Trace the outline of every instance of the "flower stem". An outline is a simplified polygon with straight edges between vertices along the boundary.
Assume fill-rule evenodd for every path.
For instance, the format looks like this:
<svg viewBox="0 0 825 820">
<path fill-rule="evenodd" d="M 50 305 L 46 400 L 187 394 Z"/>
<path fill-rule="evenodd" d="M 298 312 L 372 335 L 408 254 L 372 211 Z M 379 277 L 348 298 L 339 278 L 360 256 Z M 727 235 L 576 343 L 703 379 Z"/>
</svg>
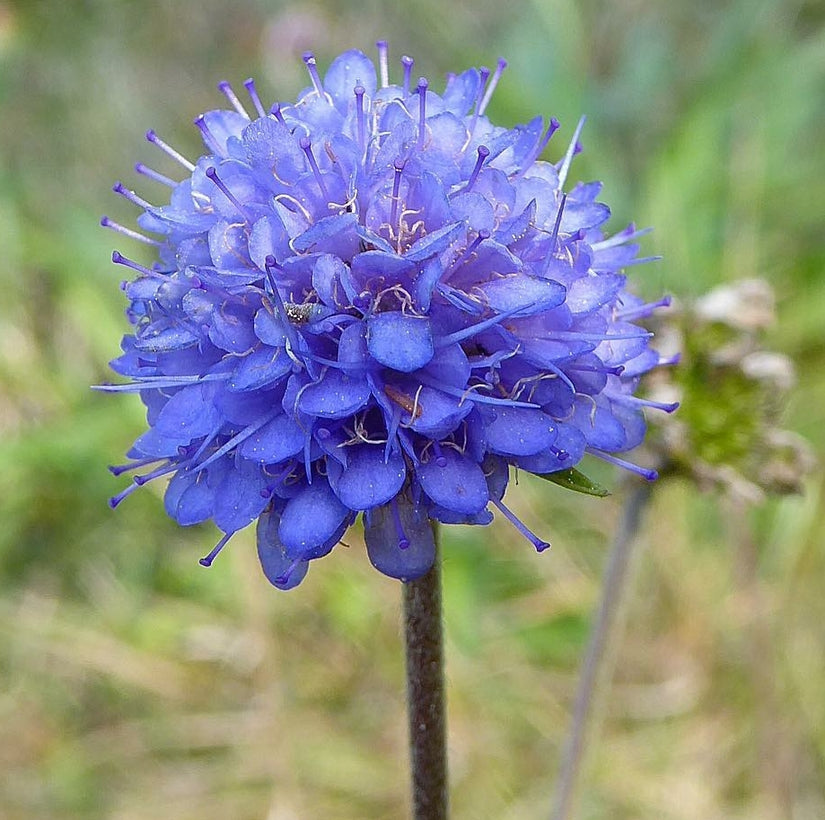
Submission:
<svg viewBox="0 0 825 820">
<path fill-rule="evenodd" d="M 625 505 L 621 521 L 612 546 L 604 576 L 601 601 L 596 620 L 592 628 L 588 646 L 579 679 L 571 726 L 564 751 L 556 789 L 555 804 L 551 816 L 552 820 L 568 820 L 572 817 L 588 738 L 593 729 L 598 697 L 612 670 L 613 653 L 621 630 L 623 606 L 630 583 L 636 550 L 637 537 L 643 512 L 650 498 L 651 486 L 648 482 L 640 482 L 632 491 Z"/>
<path fill-rule="evenodd" d="M 440 555 L 437 549 L 434 564 L 425 576 L 403 585 L 408 711 L 411 763 L 413 820 L 448 820 L 448 804 L 445 702 L 440 574 Z"/>
</svg>

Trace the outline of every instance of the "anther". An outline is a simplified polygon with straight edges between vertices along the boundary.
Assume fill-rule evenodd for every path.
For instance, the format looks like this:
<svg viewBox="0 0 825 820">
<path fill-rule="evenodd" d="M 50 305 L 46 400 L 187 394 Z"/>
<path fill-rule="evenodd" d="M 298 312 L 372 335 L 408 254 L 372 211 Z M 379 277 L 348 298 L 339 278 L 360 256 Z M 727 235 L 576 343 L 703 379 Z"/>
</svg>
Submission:
<svg viewBox="0 0 825 820">
<path fill-rule="evenodd" d="M 254 79 L 249 77 L 244 83 L 246 89 L 259 117 L 265 116 L 265 110 L 257 91 Z"/>
<path fill-rule="evenodd" d="M 302 136 L 299 141 L 299 145 L 305 154 L 315 178 L 324 196 L 329 199 L 329 195 L 319 167 L 312 151 L 311 144 L 311 139 L 307 136 Z"/>
<path fill-rule="evenodd" d="M 157 136 L 154 130 L 148 130 L 145 135 L 147 140 L 161 149 L 169 156 L 181 164 L 189 171 L 194 171 L 195 165 L 189 161 L 178 152 Z"/>
<path fill-rule="evenodd" d="M 384 40 L 380 40 L 376 42 L 376 46 L 379 56 L 379 70 L 381 85 L 382 88 L 386 88 L 389 84 L 388 61 L 388 43 Z"/>
<path fill-rule="evenodd" d="M 507 61 L 503 58 L 499 58 L 496 70 L 492 77 L 481 101 L 478 112 L 480 116 L 484 114 L 487 106 L 507 65 Z"/>
<path fill-rule="evenodd" d="M 122 196 L 126 199 L 134 204 L 147 210 L 151 209 L 153 206 L 145 200 L 138 196 L 135 191 L 126 188 L 122 183 L 118 181 L 113 186 L 112 190 L 117 194 Z"/>
<path fill-rule="evenodd" d="M 281 111 L 281 107 L 280 103 L 274 103 L 270 109 L 270 115 L 283 125 L 287 125 Z"/>
<path fill-rule="evenodd" d="M 214 166 L 209 166 L 205 171 L 206 176 L 215 184 L 224 195 L 236 208 L 245 219 L 248 219 L 245 207 L 232 193 L 225 184 L 219 177 L 217 171 Z"/>
<path fill-rule="evenodd" d="M 410 90 L 410 84 L 412 68 L 414 64 L 413 58 L 405 55 L 401 59 L 403 70 L 403 93 L 404 97 L 409 96 Z"/>
<path fill-rule="evenodd" d="M 237 112 L 248 120 L 250 119 L 248 113 L 245 109 L 228 81 L 220 81 L 217 86 L 219 90 L 227 99 L 232 106 Z"/>
<path fill-rule="evenodd" d="M 161 247 L 163 243 L 145 236 L 118 223 L 111 219 L 107 216 L 103 216 L 100 221 L 100 226 L 108 228 L 135 240 L 157 247 Z"/>
<path fill-rule="evenodd" d="M 428 82 L 426 78 L 422 77 L 418 80 L 417 91 L 419 95 L 419 129 L 417 145 L 418 150 L 423 149 L 426 130 L 426 95 L 428 87 Z"/>
<path fill-rule="evenodd" d="M 477 158 L 476 163 L 468 181 L 465 192 L 469 192 L 473 187 L 477 179 L 484 162 L 490 154 L 490 151 L 486 146 L 482 145 L 477 148 Z"/>
<path fill-rule="evenodd" d="M 198 560 L 202 566 L 209 568 L 211 566 L 215 559 L 228 542 L 234 533 L 228 533 L 222 537 L 216 546 L 212 549 L 208 555 Z"/>
<path fill-rule="evenodd" d="M 324 96 L 324 91 L 323 86 L 317 67 L 316 58 L 312 52 L 305 52 L 303 56 L 303 60 L 306 66 L 315 91 L 320 96 Z"/>
</svg>

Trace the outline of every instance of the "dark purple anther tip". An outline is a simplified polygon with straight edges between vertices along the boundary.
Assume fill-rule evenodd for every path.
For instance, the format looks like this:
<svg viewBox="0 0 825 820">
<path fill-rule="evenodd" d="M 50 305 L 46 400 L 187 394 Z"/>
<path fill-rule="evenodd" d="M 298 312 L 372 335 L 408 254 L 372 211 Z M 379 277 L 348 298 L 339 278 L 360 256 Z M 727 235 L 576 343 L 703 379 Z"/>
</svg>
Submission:
<svg viewBox="0 0 825 820">
<path fill-rule="evenodd" d="M 306 152 L 310 149 L 311 145 L 311 138 L 305 135 L 299 138 L 299 145 L 302 150 Z"/>
<path fill-rule="evenodd" d="M 120 264 L 123 262 L 124 258 L 121 253 L 116 250 L 112 252 L 111 259 L 113 263 Z M 101 220 L 101 225 L 104 225 L 103 220 Z"/>
<path fill-rule="evenodd" d="M 438 467 L 442 468 L 446 467 L 448 462 L 447 461 L 446 457 L 442 456 L 438 456 L 436 460 L 436 463 Z"/>
</svg>

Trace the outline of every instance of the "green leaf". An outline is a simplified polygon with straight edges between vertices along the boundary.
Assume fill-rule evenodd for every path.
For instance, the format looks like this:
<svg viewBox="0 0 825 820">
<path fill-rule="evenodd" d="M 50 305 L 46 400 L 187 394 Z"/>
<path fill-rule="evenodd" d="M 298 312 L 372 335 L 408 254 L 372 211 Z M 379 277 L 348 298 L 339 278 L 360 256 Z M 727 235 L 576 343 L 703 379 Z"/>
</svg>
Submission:
<svg viewBox="0 0 825 820">
<path fill-rule="evenodd" d="M 543 474 L 535 474 L 540 478 L 557 484 L 567 489 L 584 494 L 600 497 L 604 497 L 610 495 L 610 491 L 606 488 L 590 479 L 581 472 L 574 468 Z"/>
</svg>

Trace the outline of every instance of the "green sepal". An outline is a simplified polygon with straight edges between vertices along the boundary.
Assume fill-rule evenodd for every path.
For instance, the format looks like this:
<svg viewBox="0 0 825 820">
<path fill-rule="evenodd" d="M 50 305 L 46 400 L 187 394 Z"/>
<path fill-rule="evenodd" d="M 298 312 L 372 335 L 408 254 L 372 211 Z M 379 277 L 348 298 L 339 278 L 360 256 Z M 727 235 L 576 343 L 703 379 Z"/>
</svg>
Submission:
<svg viewBox="0 0 825 820">
<path fill-rule="evenodd" d="M 563 470 L 542 474 L 535 474 L 540 478 L 554 483 L 560 486 L 573 491 L 597 497 L 605 497 L 610 495 L 610 491 L 606 488 L 591 479 L 575 468 Z"/>
</svg>

